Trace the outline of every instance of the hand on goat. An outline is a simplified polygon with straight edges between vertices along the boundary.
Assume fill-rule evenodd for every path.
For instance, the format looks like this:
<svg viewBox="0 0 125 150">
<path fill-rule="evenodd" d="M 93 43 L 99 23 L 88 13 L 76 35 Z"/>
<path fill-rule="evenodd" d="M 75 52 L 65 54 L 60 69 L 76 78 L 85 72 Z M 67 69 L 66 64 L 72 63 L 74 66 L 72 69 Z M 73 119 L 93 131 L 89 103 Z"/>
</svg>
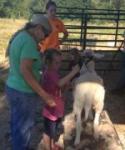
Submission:
<svg viewBox="0 0 125 150">
<path fill-rule="evenodd" d="M 74 73 L 78 73 L 80 70 L 80 68 L 78 64 L 76 65 L 72 68 L 72 70 Z"/>
</svg>

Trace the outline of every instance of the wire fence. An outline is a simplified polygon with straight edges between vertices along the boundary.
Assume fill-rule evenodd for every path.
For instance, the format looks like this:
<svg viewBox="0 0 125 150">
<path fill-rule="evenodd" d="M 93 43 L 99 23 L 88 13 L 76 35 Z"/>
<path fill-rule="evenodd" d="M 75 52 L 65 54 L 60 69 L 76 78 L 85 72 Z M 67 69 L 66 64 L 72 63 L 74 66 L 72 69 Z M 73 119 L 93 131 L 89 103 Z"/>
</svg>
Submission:
<svg viewBox="0 0 125 150">
<path fill-rule="evenodd" d="M 72 47 L 76 47 L 80 49 L 81 50 L 90 49 L 98 51 L 100 51 L 108 56 L 105 60 L 105 58 L 101 61 L 102 65 L 98 65 L 97 69 L 102 71 L 107 70 L 115 70 L 113 71 L 119 70 L 119 63 L 121 63 L 121 58 L 117 55 L 121 54 L 114 51 L 119 49 L 119 48 L 124 39 L 125 23 L 125 10 L 118 10 L 98 9 L 89 9 L 75 8 L 58 7 L 57 10 L 57 16 L 63 20 L 66 27 L 69 33 L 69 37 L 68 38 L 61 46 L 61 48 L 63 52 L 64 53 L 71 49 Z M 45 12 L 34 11 L 33 9 L 33 13 L 38 14 L 44 13 Z M 65 63 L 70 60 L 68 60 L 68 59 L 63 62 Z M 115 57 L 118 56 L 118 58 Z M 116 65 L 111 65 L 114 64 Z"/>
</svg>

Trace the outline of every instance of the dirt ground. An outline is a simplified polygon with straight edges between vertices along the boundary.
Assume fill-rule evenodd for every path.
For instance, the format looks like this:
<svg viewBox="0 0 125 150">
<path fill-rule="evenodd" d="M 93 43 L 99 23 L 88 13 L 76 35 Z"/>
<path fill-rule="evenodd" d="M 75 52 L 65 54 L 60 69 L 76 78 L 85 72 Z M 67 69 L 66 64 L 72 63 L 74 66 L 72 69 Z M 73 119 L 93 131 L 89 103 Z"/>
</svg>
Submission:
<svg viewBox="0 0 125 150">
<path fill-rule="evenodd" d="M 104 74 L 101 73 L 101 76 L 103 76 L 104 82 L 106 88 L 105 107 L 104 109 L 107 110 L 107 111 L 112 122 L 116 130 L 124 148 L 123 149 L 125 150 L 125 92 L 121 94 L 112 94 L 108 92 L 108 89 L 112 87 L 113 87 L 116 82 L 119 75 L 119 73 L 115 72 L 107 72 Z M 5 97 L 4 94 L 1 94 L 0 99 L 0 134 L 1 132 L 0 139 L 0 150 L 11 150 L 11 140 L 9 126 L 10 118 L 9 107 Z M 31 147 L 36 148 L 39 142 L 42 137 L 42 132 L 43 126 L 41 114 L 40 114 L 42 106 L 42 103 L 39 101 L 37 105 L 36 112 L 36 125 L 33 130 L 32 134 Z M 72 93 L 70 92 L 66 92 L 65 94 L 67 99 L 66 106 L 66 115 L 70 113 L 72 110 L 72 101 L 73 103 L 72 97 Z M 93 147 L 92 150 L 94 150 Z"/>
<path fill-rule="evenodd" d="M 108 71 L 104 77 L 105 85 L 105 86 L 107 90 L 107 91 L 105 101 L 105 109 L 108 111 L 109 115 L 110 118 L 115 128 L 122 143 L 123 147 L 124 150 L 125 148 L 125 90 L 122 92 L 118 94 L 117 93 L 111 94 L 108 90 L 109 89 L 114 86 L 117 82 L 118 79 L 120 75 L 120 72 L 112 72 L 108 74 Z"/>
</svg>

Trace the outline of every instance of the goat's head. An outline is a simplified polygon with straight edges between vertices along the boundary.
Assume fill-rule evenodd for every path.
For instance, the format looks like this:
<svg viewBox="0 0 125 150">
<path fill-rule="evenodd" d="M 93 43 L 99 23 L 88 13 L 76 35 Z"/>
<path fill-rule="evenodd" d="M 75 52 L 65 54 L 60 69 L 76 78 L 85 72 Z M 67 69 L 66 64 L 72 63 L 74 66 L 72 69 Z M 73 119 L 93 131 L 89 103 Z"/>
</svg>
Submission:
<svg viewBox="0 0 125 150">
<path fill-rule="evenodd" d="M 82 66 L 80 72 L 80 74 L 82 74 L 86 72 L 86 71 L 95 72 L 95 59 L 99 59 L 103 57 L 105 57 L 101 54 L 95 54 L 94 51 L 90 50 L 85 50 L 82 55 L 83 57 L 83 61 Z"/>
</svg>

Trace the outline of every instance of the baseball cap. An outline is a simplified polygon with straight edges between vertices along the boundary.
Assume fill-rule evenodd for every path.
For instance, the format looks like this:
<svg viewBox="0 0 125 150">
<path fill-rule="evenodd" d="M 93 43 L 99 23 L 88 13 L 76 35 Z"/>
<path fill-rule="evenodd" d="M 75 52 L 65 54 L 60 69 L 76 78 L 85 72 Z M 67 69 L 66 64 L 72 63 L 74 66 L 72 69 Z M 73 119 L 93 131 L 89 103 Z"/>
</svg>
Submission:
<svg viewBox="0 0 125 150">
<path fill-rule="evenodd" d="M 32 17 L 30 22 L 35 25 L 41 25 L 44 31 L 45 35 L 46 36 L 47 36 L 52 32 L 52 28 L 50 23 L 49 22 L 48 18 L 45 16 L 41 14 L 34 14 Z"/>
</svg>

